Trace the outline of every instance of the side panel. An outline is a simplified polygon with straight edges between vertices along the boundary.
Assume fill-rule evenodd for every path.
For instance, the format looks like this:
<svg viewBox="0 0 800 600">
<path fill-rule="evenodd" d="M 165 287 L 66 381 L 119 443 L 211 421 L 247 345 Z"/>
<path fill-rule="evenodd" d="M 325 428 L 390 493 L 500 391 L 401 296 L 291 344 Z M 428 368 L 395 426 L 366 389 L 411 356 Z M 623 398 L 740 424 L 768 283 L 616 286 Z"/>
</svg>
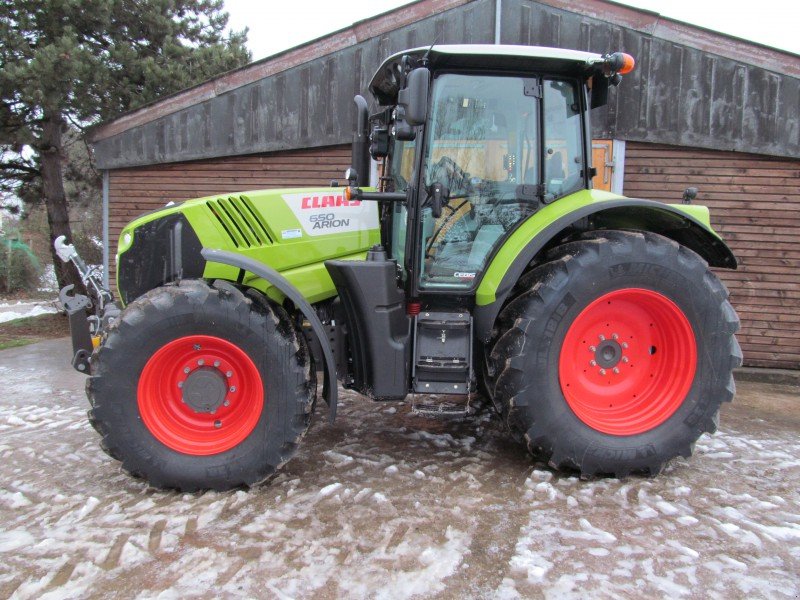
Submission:
<svg viewBox="0 0 800 600">
<path fill-rule="evenodd" d="M 280 272 L 311 303 L 336 295 L 335 287 L 323 264 L 326 259 L 362 259 L 368 248 L 380 241 L 377 203 L 345 201 L 341 188 L 265 190 L 196 199 L 140 217 L 124 228 L 120 238 L 117 264 L 124 269 L 125 254 L 135 243 L 138 229 L 154 221 L 162 220 L 178 213 L 183 214 L 202 247 L 226 250 L 267 265 Z M 203 277 L 236 280 L 240 278 L 240 271 L 228 265 L 205 263 L 201 272 Z M 250 273 L 242 281 L 280 300 L 282 296 L 269 283 Z M 125 281 L 125 275 L 118 274 L 118 286 Z M 128 300 L 147 290 L 143 289 L 129 295 Z M 154 279 L 149 287 L 165 283 Z M 155 255 L 149 258 L 154 262 L 164 259 Z"/>
</svg>

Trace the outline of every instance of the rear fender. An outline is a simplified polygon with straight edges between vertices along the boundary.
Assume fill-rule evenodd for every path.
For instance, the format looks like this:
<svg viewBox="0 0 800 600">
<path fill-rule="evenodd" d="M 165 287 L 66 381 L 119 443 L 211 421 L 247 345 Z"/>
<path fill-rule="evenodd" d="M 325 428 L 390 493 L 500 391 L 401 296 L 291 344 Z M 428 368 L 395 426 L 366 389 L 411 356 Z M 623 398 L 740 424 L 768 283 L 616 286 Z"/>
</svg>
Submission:
<svg viewBox="0 0 800 600">
<path fill-rule="evenodd" d="M 592 190 L 585 190 L 546 207 L 530 218 L 515 231 L 493 258 L 485 272 L 476 292 L 476 307 L 474 312 L 475 334 L 481 341 L 488 342 L 491 337 L 494 321 L 519 278 L 538 255 L 575 230 L 618 229 L 654 232 L 671 239 L 697 253 L 713 267 L 737 269 L 737 261 L 731 250 L 711 227 L 707 207 L 698 205 L 671 205 L 648 200 L 626 198 Z M 558 212 L 552 210 L 560 203 L 564 203 Z M 572 209 L 564 213 L 565 206 Z"/>
</svg>

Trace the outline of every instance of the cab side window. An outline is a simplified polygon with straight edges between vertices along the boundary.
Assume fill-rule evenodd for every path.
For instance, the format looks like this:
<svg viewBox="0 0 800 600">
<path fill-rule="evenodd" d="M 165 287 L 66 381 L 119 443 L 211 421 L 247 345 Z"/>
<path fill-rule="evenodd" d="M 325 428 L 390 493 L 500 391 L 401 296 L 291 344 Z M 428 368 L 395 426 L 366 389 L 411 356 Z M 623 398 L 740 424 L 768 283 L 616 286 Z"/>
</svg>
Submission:
<svg viewBox="0 0 800 600">
<path fill-rule="evenodd" d="M 544 177 L 545 190 L 548 200 L 563 196 L 583 187 L 582 167 L 583 163 L 583 150 L 581 133 L 582 121 L 577 87 L 573 81 L 545 79 L 544 84 Z"/>
</svg>

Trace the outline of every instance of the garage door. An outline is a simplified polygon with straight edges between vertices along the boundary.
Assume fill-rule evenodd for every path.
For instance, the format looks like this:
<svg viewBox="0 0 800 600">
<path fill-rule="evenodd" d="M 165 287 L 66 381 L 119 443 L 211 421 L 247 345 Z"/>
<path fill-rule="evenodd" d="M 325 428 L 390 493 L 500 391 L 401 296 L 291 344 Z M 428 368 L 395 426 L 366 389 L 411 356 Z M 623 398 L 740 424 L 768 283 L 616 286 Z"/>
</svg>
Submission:
<svg viewBox="0 0 800 600">
<path fill-rule="evenodd" d="M 685 187 L 694 186 L 700 190 L 696 203 L 709 205 L 713 225 L 730 245 L 739 261 L 740 267 L 736 272 L 718 270 L 719 275 L 730 289 L 732 301 L 742 320 L 742 330 L 739 337 L 744 353 L 746 365 L 800 369 L 800 233 L 800 161 L 729 152 L 712 151 L 628 142 L 625 151 L 624 195 L 631 197 L 647 198 L 669 202 L 679 202 Z"/>
</svg>

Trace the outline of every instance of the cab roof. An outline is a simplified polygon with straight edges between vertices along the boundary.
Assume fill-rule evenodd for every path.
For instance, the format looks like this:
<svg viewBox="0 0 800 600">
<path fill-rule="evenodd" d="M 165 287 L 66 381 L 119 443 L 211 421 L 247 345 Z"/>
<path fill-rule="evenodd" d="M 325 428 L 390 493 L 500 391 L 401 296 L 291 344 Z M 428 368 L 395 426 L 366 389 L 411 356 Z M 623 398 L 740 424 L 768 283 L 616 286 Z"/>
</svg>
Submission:
<svg viewBox="0 0 800 600">
<path fill-rule="evenodd" d="M 508 45 L 470 44 L 466 45 L 439 45 L 421 47 L 402 51 L 387 58 L 378 69 L 372 79 L 369 86 L 370 91 L 382 105 L 394 104 L 401 83 L 402 57 L 408 56 L 414 61 L 421 59 L 427 55 L 428 65 L 432 70 L 443 69 L 465 69 L 490 70 L 541 71 L 563 73 L 587 71 L 594 64 L 602 62 L 602 58 L 599 54 L 567 49 L 534 46 Z"/>
</svg>

